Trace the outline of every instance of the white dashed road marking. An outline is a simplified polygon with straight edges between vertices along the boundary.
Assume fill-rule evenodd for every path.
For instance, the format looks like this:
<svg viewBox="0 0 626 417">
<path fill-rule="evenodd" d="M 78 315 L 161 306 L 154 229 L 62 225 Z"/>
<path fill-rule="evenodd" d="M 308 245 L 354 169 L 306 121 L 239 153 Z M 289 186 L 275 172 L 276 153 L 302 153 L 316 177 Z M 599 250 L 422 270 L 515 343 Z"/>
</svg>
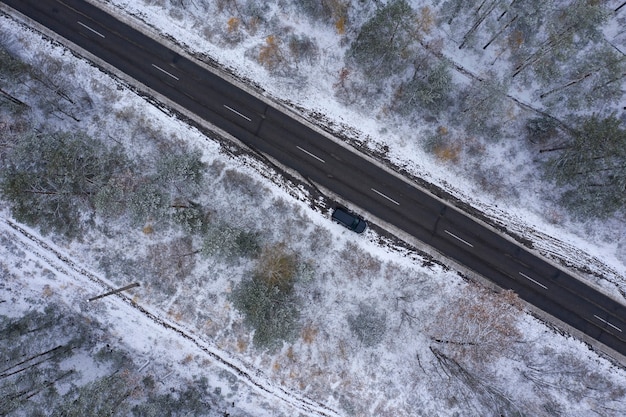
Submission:
<svg viewBox="0 0 626 417">
<path fill-rule="evenodd" d="M 615 329 L 619 331 L 620 332 L 622 332 L 622 330 L 616 326 L 603 319 L 596 315 L 594 315 L 595 318 L 605 323 Z"/>
<path fill-rule="evenodd" d="M 164 73 L 177 80 L 179 80 L 179 78 L 167 71 L 161 68 L 154 64 L 152 64 L 152 66 Z"/>
<path fill-rule="evenodd" d="M 83 23 L 79 21 L 77 21 L 78 24 L 94 33 L 99 36 L 103 38 L 105 38 L 105 36 L 99 32 L 90 27 Z"/>
<path fill-rule="evenodd" d="M 474 245 L 461 238 L 452 233 L 447 230 L 444 230 L 444 232 L 458 240 L 467 245 L 471 247 Z"/>
<path fill-rule="evenodd" d="M 223 105 L 224 107 L 234 113 L 247 120 L 248 121 L 252 121 L 252 119 L 246 116 L 234 109 L 226 105 Z"/>
<path fill-rule="evenodd" d="M 534 283 L 539 286 L 540 286 L 545 289 L 549 289 L 546 286 L 537 281 L 532 278 L 521 272 L 519 272 L 520 275 Z"/>
<path fill-rule="evenodd" d="M 308 151 L 304 149 L 299 146 L 296 146 L 298 149 L 312 157 L 318 160 L 323 163 L 325 163 L 325 161 L 317 156 Z"/>
<path fill-rule="evenodd" d="M 400 204 L 396 201 L 384 194 L 380 192 L 375 189 L 371 188 L 372 191 L 385 198 L 390 201 L 399 206 Z"/>
</svg>

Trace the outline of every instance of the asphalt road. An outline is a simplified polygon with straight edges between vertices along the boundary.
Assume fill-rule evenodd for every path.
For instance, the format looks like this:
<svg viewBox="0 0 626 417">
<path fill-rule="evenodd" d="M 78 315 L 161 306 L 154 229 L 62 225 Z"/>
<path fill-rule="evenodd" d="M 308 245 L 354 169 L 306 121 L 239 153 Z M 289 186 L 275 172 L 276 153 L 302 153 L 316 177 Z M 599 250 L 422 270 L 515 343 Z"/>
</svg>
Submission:
<svg viewBox="0 0 626 417">
<path fill-rule="evenodd" d="M 468 217 L 300 123 L 255 97 L 229 83 L 86 2 L 79 0 L 1 0 L 6 4 L 95 55 L 137 80 L 234 136 L 247 145 L 266 154 L 380 219 L 394 225 L 505 289 L 512 289 L 523 299 L 622 355 L 626 355 L 626 308 L 622 305 Z"/>
</svg>

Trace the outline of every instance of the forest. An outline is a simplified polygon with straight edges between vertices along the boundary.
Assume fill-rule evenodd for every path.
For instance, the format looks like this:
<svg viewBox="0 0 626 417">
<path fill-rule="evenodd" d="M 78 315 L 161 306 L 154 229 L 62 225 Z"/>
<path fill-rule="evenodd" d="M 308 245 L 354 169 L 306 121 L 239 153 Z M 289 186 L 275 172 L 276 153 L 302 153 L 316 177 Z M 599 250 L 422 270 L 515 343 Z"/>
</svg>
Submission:
<svg viewBox="0 0 626 417">
<path fill-rule="evenodd" d="M 557 192 L 559 204 L 578 219 L 623 217 L 626 196 L 624 190 L 624 80 L 626 69 L 624 22 L 624 5 L 617 1 L 577 0 L 488 0 L 477 2 L 463 0 L 421 1 L 394 0 L 386 2 L 334 0 L 263 3 L 225 0 L 216 3 L 197 1 L 162 7 L 169 9 L 174 19 L 194 19 L 213 10 L 228 18 L 228 24 L 205 24 L 204 38 L 225 48 L 233 48 L 247 39 L 259 41 L 259 46 L 244 48 L 244 55 L 264 66 L 274 79 L 301 90 L 303 85 L 321 83 L 312 76 L 325 65 L 337 70 L 332 76 L 333 96 L 346 107 L 372 114 L 389 126 L 412 127 L 418 131 L 417 145 L 443 162 L 462 165 L 459 172 L 487 170 L 480 160 L 488 156 L 488 149 L 513 141 L 522 147 L 547 190 L 544 198 L 549 199 Z M 290 21 L 300 19 L 305 14 L 318 38 L 297 31 Z M 327 39 L 333 32 L 342 55 L 331 50 Z M 483 191 L 489 193 L 499 186 L 483 183 Z M 281 7 L 282 19 L 275 15 L 275 7 Z M 475 174 L 475 182 L 485 181 L 481 174 Z"/>
<path fill-rule="evenodd" d="M 552 416 L 623 415 L 626 377 L 622 368 L 532 316 L 512 292 L 496 293 L 461 278 L 457 272 L 384 236 L 372 234 L 359 242 L 329 224 L 323 208 L 309 202 L 309 196 L 255 159 L 219 145 L 211 136 L 187 125 L 166 108 L 147 103 L 126 85 L 3 15 L 0 57 L 0 191 L 3 216 L 27 225 L 114 284 L 142 281 L 131 301 L 184 326 L 212 346 L 241 359 L 252 373 L 262 374 L 288 391 L 327 405 L 341 415 L 411 416 L 460 415 Z M 136 3 L 147 21 L 150 10 L 166 10 L 173 27 L 196 27 L 196 35 L 224 50 L 238 51 L 267 75 L 262 86 L 270 96 L 283 89 L 301 94 L 323 78 L 333 99 L 349 110 L 356 108 L 387 127 L 379 130 L 383 141 L 392 132 L 419 132 L 403 139 L 411 157 L 429 158 L 505 204 L 520 203 L 531 188 L 548 204 L 558 204 L 575 221 L 612 221 L 623 227 L 625 188 L 623 85 L 626 64 L 620 35 L 605 28 L 624 19 L 621 2 L 508 0 L 407 2 L 403 0 L 354 2 L 334 0 L 263 3 L 231 0 L 153 0 Z M 248 415 L 232 407 L 240 376 L 229 375 L 231 395 L 216 388 L 210 371 L 178 376 L 176 390 L 155 380 L 169 368 L 162 363 L 145 372 L 132 349 L 110 343 L 119 336 L 112 323 L 80 302 L 72 308 L 45 301 L 70 290 L 63 286 L 22 297 L 29 306 L 11 316 L 6 310 L 30 275 L 36 283 L 56 281 L 48 271 L 24 273 L 23 251 L 2 231 L 4 256 L 0 262 L 2 278 L 0 309 L 2 372 L 0 415 L 26 415 Z M 394 141 L 379 146 L 367 133 L 354 140 L 364 152 L 379 148 L 381 159 L 393 165 Z M 507 188 L 524 183 L 511 178 L 519 163 L 532 173 L 531 186 L 508 192 Z M 269 399 L 256 415 L 282 415 Z M 195 362 L 196 352 L 172 365 L 181 372 Z M 294 16 L 312 30 L 295 30 Z M 344 130 L 345 124 L 329 122 L 328 130 Z"/>
</svg>

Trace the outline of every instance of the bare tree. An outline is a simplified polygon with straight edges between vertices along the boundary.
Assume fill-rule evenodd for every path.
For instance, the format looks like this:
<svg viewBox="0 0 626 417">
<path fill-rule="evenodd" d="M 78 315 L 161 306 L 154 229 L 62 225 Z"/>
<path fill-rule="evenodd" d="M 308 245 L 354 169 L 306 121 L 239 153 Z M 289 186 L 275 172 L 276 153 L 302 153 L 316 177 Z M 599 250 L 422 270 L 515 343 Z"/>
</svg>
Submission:
<svg viewBox="0 0 626 417">
<path fill-rule="evenodd" d="M 520 335 L 517 325 L 517 320 L 521 311 L 521 304 L 515 293 L 507 291 L 497 295 L 474 287 L 468 286 L 461 290 L 451 302 L 444 305 L 435 313 L 434 318 L 428 329 L 432 341 L 438 345 L 437 349 L 445 352 L 453 358 L 480 362 L 494 359 L 505 351 L 508 344 Z"/>
<path fill-rule="evenodd" d="M 540 67 L 550 65 L 551 61 L 561 61 L 573 53 L 578 51 L 571 46 L 577 42 L 580 49 L 582 43 L 586 44 L 591 41 L 600 39 L 601 35 L 600 24 L 606 20 L 608 12 L 605 6 L 600 2 L 595 2 L 584 0 L 575 0 L 572 4 L 554 12 L 552 16 L 552 21 L 548 28 L 548 38 L 516 65 L 511 76 L 514 78 L 527 68 L 536 64 Z M 565 49 L 569 49 L 569 53 L 565 53 Z"/>
<path fill-rule="evenodd" d="M 466 45 L 467 41 L 471 38 L 478 28 L 484 21 L 493 11 L 495 8 L 501 4 L 501 0 L 490 0 L 492 1 L 483 0 L 479 5 L 479 6 L 474 13 L 474 20 L 472 25 L 468 31 L 464 35 L 461 43 L 458 48 L 461 49 Z"/>
</svg>

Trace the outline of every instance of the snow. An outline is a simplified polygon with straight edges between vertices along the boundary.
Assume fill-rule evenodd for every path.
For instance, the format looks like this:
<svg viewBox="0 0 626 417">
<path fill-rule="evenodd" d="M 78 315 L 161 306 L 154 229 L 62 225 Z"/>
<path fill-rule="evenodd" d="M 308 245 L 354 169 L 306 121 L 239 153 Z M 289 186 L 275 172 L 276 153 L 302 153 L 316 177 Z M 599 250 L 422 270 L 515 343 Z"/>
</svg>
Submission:
<svg viewBox="0 0 626 417">
<path fill-rule="evenodd" d="M 0 309 L 1 314 L 18 314 L 32 306 L 32 299 L 40 296 L 44 287 L 53 294 L 56 301 L 76 309 L 98 321 L 105 321 L 109 326 L 108 333 L 118 336 L 118 341 L 140 358 L 145 358 L 147 366 L 152 361 L 170 365 L 185 364 L 172 369 L 178 378 L 188 378 L 199 373 L 211 375 L 213 385 L 220 387 L 223 394 L 237 399 L 238 406 L 249 413 L 257 415 L 262 408 L 272 415 L 279 411 L 287 413 L 297 410 L 311 415 L 332 416 L 337 415 L 294 393 L 275 385 L 262 374 L 228 352 L 219 349 L 208 341 L 194 335 L 192 331 L 133 302 L 131 297 L 114 296 L 102 301 L 86 302 L 87 298 L 104 292 L 115 286 L 112 282 L 83 266 L 72 261 L 70 255 L 58 248 L 51 247 L 34 230 L 19 226 L 9 220 L 4 219 L 0 225 L 0 235 L 10 240 L 24 250 L 25 258 L 17 265 L 11 265 L 21 276 L 19 283 L 27 276 L 35 278 L 22 289 L 8 289 L 19 296 L 12 300 L 11 310 Z M 95 368 L 80 366 L 90 362 L 88 358 L 73 356 L 71 365 L 87 372 L 86 380 L 93 378 Z M 236 375 L 239 382 L 237 392 L 228 394 L 231 389 L 224 376 Z M 49 268 L 57 271 L 52 279 L 47 278 L 42 272 Z M 4 260 L 16 256 L 3 248 Z M 272 401 L 271 413 L 266 404 L 260 405 L 266 401 Z M 172 376 L 168 373 L 164 378 Z"/>
<path fill-rule="evenodd" d="M 621 294 L 614 286 L 621 287 L 626 271 L 622 256 L 616 253 L 616 241 L 621 247 L 625 245 L 623 220 L 611 219 L 606 224 L 590 222 L 583 224 L 567 218 L 566 214 L 553 210 L 545 198 L 545 192 L 539 193 L 537 187 L 541 185 L 536 173 L 514 138 L 502 142 L 499 147 L 490 146 L 482 160 L 492 161 L 493 168 L 502 173 L 505 188 L 516 192 L 491 195 L 478 188 L 466 176 L 467 168 L 458 169 L 426 155 L 416 138 L 423 135 L 424 131 L 416 131 L 414 125 L 405 125 L 378 115 L 374 118 L 368 113 L 341 104 L 336 100 L 333 85 L 340 70 L 340 62 L 346 47 L 341 45 L 341 37 L 319 23 L 311 24 L 292 6 L 280 11 L 273 3 L 266 6 L 273 8 L 266 15 L 274 15 L 292 30 L 309 35 L 319 43 L 321 56 L 319 65 L 306 67 L 307 76 L 305 83 L 294 84 L 288 77 L 274 77 L 248 57 L 246 52 L 253 46 L 263 43 L 268 33 L 261 30 L 244 37 L 244 42 L 236 45 L 224 45 L 219 39 L 220 24 L 228 20 L 228 12 L 224 11 L 207 24 L 217 33 L 207 37 L 201 30 L 188 30 L 200 24 L 195 14 L 202 15 L 202 10 L 192 2 L 186 9 L 171 7 L 179 18 L 171 19 L 160 3 L 115 0 L 108 2 L 94 2 L 111 10 L 137 17 L 153 29 L 175 39 L 190 52 L 208 54 L 240 77 L 251 80 L 262 87 L 270 97 L 276 97 L 304 108 L 307 113 L 318 112 L 323 114 L 336 126 L 347 125 L 369 149 L 375 150 L 384 145 L 389 147 L 389 153 L 385 156 L 390 163 L 441 187 L 462 200 L 470 203 L 500 224 L 531 238 L 541 252 L 557 259 L 562 257 L 575 266 L 580 253 L 589 254 L 579 266 L 584 267 L 590 258 L 594 264 L 607 264 L 610 272 L 605 279 L 581 275 L 621 298 Z M 478 59 L 468 48 L 460 50 L 449 41 L 443 54 L 477 75 L 493 57 L 488 54 Z M 533 98 L 527 94 L 532 90 L 521 85 L 515 86 L 516 99 L 533 105 Z M 610 35 L 616 31 L 617 19 L 609 20 L 606 31 Z M 548 246 L 544 239 L 533 239 L 534 235 L 559 237 Z M 494 71 L 503 71 L 503 65 L 492 65 Z"/>
<path fill-rule="evenodd" d="M 212 383 L 249 415 L 433 415 L 478 414 L 458 403 L 455 378 L 446 379 L 429 349 L 432 344 L 428 331 L 439 309 L 446 306 L 466 284 L 456 272 L 438 264 L 428 265 L 427 260 L 370 230 L 361 238 L 330 222 L 326 214 L 308 207 L 306 193 L 278 179 L 274 171 L 247 157 L 234 158 L 223 152 L 216 142 L 150 104 L 83 61 L 3 18 L 2 31 L 16 35 L 30 48 L 18 48 L 23 59 L 32 59 L 42 51 L 74 65 L 73 78 L 95 101 L 93 113 L 80 124 L 92 134 L 128 139 L 127 148 L 138 154 L 148 152 L 141 129 L 149 127 L 159 134 L 200 146 L 211 169 L 211 205 L 223 220 L 243 228 L 265 223 L 277 226 L 266 232 L 268 241 L 286 240 L 290 248 L 312 262 L 316 274 L 311 281 L 300 283 L 299 295 L 305 302 L 300 313 L 311 338 L 300 337 L 277 352 L 260 352 L 251 347 L 251 336 L 228 298 L 233 287 L 250 272 L 251 264 L 228 264 L 216 259 L 199 259 L 174 295 L 162 294 L 150 277 L 135 274 L 142 269 L 115 269 L 116 264 L 145 261 L 149 247 L 176 239 L 175 233 L 147 235 L 140 230 L 117 231 L 113 237 L 95 229 L 81 242 L 39 235 L 37 231 L 13 222 L 7 210 L 2 211 L 0 234 L 19 249 L 0 248 L 0 259 L 19 277 L 0 289 L 1 293 L 0 314 L 17 316 L 33 306 L 32 300 L 49 291 L 57 301 L 107 324 L 117 340 L 142 359 L 136 362 L 159 369 L 164 380 L 181 380 L 199 374 L 209 375 Z M 309 24 L 291 10 L 280 11 L 275 4 L 272 12 L 317 40 L 323 56 L 304 86 L 272 77 L 245 53 L 249 48 L 262 43 L 267 34 L 260 31 L 231 49 L 208 42 L 198 24 L 182 12 L 164 13 L 162 7 L 131 1 L 116 0 L 104 4 L 110 9 L 140 17 L 194 51 L 208 54 L 240 76 L 263 86 L 268 95 L 326 115 L 335 126 L 347 125 L 370 150 L 389 145 L 387 160 L 411 173 L 443 187 L 451 194 L 474 205 L 511 230 L 531 239 L 538 251 L 555 259 L 564 258 L 574 266 L 582 264 L 604 277 L 596 282 L 609 290 L 624 286 L 624 227 L 619 219 L 582 226 L 557 211 L 553 216 L 562 220 L 551 223 L 545 219 L 546 204 L 535 190 L 537 180 L 526 164 L 527 157 L 512 140 L 489 147 L 483 157 L 500 170 L 504 162 L 519 176 L 505 176 L 501 194 L 484 193 L 464 172 L 467 167 L 454 167 L 424 153 L 413 127 L 344 106 L 334 99 L 333 83 L 340 69 L 336 57 L 342 55 L 339 39 L 321 24 Z M 559 334 L 528 314 L 520 314 L 518 327 L 522 334 L 505 355 L 488 365 L 482 381 L 527 406 L 546 395 L 555 397 L 563 415 L 585 416 L 598 409 L 602 396 L 579 402 L 566 386 L 586 377 L 585 372 L 559 375 L 560 381 L 545 380 L 549 386 L 534 385 L 523 375 L 534 365 L 540 367 L 557 357 L 576 358 L 591 372 L 601 374 L 609 386 L 626 387 L 626 373 L 576 339 Z M 346 318 L 357 314 L 360 303 L 386 313 L 387 329 L 381 344 L 365 348 L 349 331 Z M 89 303 L 85 299 L 134 280 L 139 278 L 143 285 L 124 294 Z M 619 415 L 623 394 L 606 403 L 603 415 Z M 466 68 L 471 68 L 473 58 L 464 52 L 453 57 Z M 243 174 L 244 187 L 228 179 L 227 170 Z M 509 196 L 505 190 L 517 190 L 518 196 Z M 286 211 L 294 218 L 284 222 Z M 236 378 L 236 391 L 230 378 Z"/>
</svg>

